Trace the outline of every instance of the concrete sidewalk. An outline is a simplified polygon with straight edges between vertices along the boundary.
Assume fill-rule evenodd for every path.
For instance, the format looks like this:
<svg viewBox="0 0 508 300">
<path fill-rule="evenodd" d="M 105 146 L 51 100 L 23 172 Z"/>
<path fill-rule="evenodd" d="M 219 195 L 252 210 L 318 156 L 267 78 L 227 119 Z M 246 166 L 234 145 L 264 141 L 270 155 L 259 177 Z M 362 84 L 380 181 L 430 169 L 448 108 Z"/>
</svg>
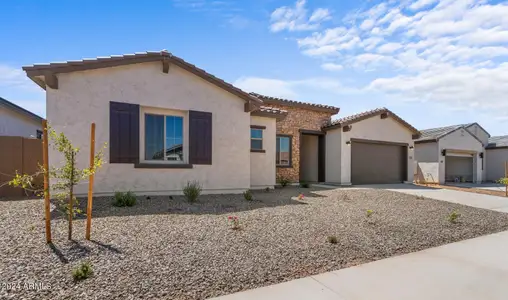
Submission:
<svg viewBox="0 0 508 300">
<path fill-rule="evenodd" d="M 261 288 L 216 298 L 214 300 L 279 300 L 283 299 L 300 300 L 371 300 L 375 299 L 386 300 L 400 299 L 423 300 L 447 300 L 451 299 L 472 300 L 480 300 L 508 299 L 508 231 L 459 242 L 357 266 Z"/>
</svg>

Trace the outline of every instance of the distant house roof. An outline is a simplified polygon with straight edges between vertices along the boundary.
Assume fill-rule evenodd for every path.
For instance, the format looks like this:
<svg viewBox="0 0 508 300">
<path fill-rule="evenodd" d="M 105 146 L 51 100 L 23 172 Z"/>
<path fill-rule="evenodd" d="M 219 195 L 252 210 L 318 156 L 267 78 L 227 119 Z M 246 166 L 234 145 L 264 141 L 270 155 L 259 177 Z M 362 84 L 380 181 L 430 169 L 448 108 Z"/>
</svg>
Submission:
<svg viewBox="0 0 508 300">
<path fill-rule="evenodd" d="M 421 134 L 420 138 L 415 141 L 416 143 L 429 142 L 436 141 L 445 136 L 461 128 L 465 130 L 469 133 L 476 139 L 482 143 L 480 139 L 469 130 L 467 128 L 475 124 L 483 130 L 488 134 L 479 124 L 474 122 L 475 123 L 470 123 L 453 125 L 435 128 L 426 129 L 424 130 L 420 130 Z"/>
<path fill-rule="evenodd" d="M 256 93 L 251 93 L 249 94 L 261 100 L 267 104 L 274 104 L 283 105 L 291 107 L 298 107 L 313 110 L 328 112 L 333 114 L 337 114 L 340 110 L 340 108 L 332 106 L 317 104 L 305 102 L 301 102 L 292 100 L 274 97 L 263 95 Z"/>
<path fill-rule="evenodd" d="M 148 62 L 160 61 L 163 62 L 162 71 L 167 73 L 169 68 L 169 64 L 174 64 L 237 96 L 247 101 L 262 105 L 262 101 L 246 92 L 192 64 L 189 63 L 165 50 L 160 51 L 150 51 L 137 53 L 94 58 L 71 61 L 29 65 L 22 68 L 28 74 L 26 75 L 45 90 L 50 81 L 56 81 L 54 74 L 88 70 Z M 51 83 L 58 89 L 58 83 Z"/>
<path fill-rule="evenodd" d="M 490 137 L 488 141 L 488 145 L 487 145 L 486 149 L 503 148 L 508 148 L 508 135 L 504 135 L 506 136 L 498 136 Z"/>
<path fill-rule="evenodd" d="M 284 119 L 287 115 L 288 112 L 285 110 L 277 108 L 266 106 L 261 106 L 256 110 L 251 112 L 252 117 L 253 116 L 272 117 L 273 117 L 279 120 Z"/>
<path fill-rule="evenodd" d="M 1 105 L 19 113 L 39 122 L 42 122 L 43 118 L 19 106 L 1 97 L 0 98 L 0 105 Z"/>
<path fill-rule="evenodd" d="M 414 127 L 392 112 L 386 108 L 378 108 L 373 110 L 367 111 L 342 118 L 336 120 L 322 127 L 325 130 L 342 127 L 348 125 L 382 114 L 386 114 L 390 116 L 414 133 L 415 135 L 419 135 L 419 131 Z"/>
</svg>

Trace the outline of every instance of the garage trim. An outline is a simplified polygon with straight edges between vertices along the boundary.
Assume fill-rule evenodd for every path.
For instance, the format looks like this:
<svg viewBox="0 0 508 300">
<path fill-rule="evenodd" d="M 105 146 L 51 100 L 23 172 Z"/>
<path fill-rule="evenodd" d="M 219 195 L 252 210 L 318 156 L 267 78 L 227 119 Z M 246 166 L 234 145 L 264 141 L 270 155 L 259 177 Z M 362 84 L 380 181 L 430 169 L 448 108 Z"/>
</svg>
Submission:
<svg viewBox="0 0 508 300">
<path fill-rule="evenodd" d="M 409 146 L 409 144 L 408 143 L 392 142 L 387 141 L 371 140 L 365 139 L 351 138 L 350 141 L 353 142 L 363 143 L 376 144 L 396 145 L 399 146 Z"/>
</svg>

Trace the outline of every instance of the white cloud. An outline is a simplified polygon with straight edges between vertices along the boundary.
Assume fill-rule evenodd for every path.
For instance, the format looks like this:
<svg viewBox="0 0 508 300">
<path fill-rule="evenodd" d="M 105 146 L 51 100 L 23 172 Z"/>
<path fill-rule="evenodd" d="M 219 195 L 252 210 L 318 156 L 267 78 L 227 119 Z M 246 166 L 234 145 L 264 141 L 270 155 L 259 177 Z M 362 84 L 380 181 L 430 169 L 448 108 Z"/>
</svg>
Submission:
<svg viewBox="0 0 508 300">
<path fill-rule="evenodd" d="M 320 27 L 321 23 L 331 19 L 330 12 L 328 9 L 322 8 L 316 8 L 309 18 L 307 8 L 305 8 L 306 0 L 297 0 L 294 7 L 284 6 L 278 8 L 273 11 L 270 19 L 271 23 L 270 28 L 272 32 L 278 32 L 283 30 L 294 31 L 314 30 Z"/>
<path fill-rule="evenodd" d="M 291 83 L 282 80 L 265 78 L 253 77 L 241 77 L 233 83 L 233 85 L 243 90 L 250 92 L 254 92 L 275 97 L 287 98 L 291 99 L 296 97 L 297 93 L 293 89 Z"/>
<path fill-rule="evenodd" d="M 321 68 L 328 71 L 339 71 L 343 69 L 343 66 L 339 64 L 331 63 L 325 63 L 321 65 Z"/>
<path fill-rule="evenodd" d="M 368 81 L 365 88 L 366 92 L 374 90 L 397 95 L 407 99 L 438 102 L 453 107 L 460 105 L 467 107 L 479 107 L 495 117 L 508 117 L 508 105 L 506 99 L 508 92 L 508 63 L 503 63 L 508 57 L 508 2 L 499 2 L 492 0 L 408 0 L 400 1 L 388 0 L 367 8 L 348 13 L 344 19 L 333 20 L 336 26 L 316 31 L 305 36 L 296 38 L 299 49 L 303 54 L 316 58 L 322 69 L 329 71 L 337 69 L 370 72 L 364 77 L 358 77 L 357 81 Z"/>
<path fill-rule="evenodd" d="M 378 47 L 377 52 L 385 54 L 389 54 L 394 52 L 402 48 L 403 46 L 399 43 L 387 43 Z"/>
</svg>

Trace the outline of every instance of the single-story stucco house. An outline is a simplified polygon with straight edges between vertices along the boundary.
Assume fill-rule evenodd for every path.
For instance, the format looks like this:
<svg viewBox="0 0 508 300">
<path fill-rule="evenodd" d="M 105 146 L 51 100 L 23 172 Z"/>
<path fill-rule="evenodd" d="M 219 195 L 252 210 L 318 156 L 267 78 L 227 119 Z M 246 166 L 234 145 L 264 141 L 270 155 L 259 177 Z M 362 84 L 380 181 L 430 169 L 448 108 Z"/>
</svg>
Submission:
<svg viewBox="0 0 508 300">
<path fill-rule="evenodd" d="M 496 181 L 506 176 L 505 163 L 508 162 L 508 135 L 503 136 L 493 136 L 488 139 L 488 144 L 486 148 L 486 154 L 487 160 L 486 164 L 487 170 L 487 175 L 486 177 L 487 181 Z"/>
<path fill-rule="evenodd" d="M 446 182 L 472 182 L 479 183 L 486 180 L 487 176 L 487 169 L 486 162 L 489 159 L 485 153 L 485 148 L 491 135 L 477 123 L 471 123 L 421 130 L 421 137 L 415 141 L 415 158 L 417 163 L 416 170 L 417 180 L 423 182 L 444 184 Z"/>
<path fill-rule="evenodd" d="M 11 102 L 1 97 L 0 98 L 0 136 L 19 136 L 29 138 L 41 138 L 42 130 L 42 122 L 43 118 Z"/>
</svg>

